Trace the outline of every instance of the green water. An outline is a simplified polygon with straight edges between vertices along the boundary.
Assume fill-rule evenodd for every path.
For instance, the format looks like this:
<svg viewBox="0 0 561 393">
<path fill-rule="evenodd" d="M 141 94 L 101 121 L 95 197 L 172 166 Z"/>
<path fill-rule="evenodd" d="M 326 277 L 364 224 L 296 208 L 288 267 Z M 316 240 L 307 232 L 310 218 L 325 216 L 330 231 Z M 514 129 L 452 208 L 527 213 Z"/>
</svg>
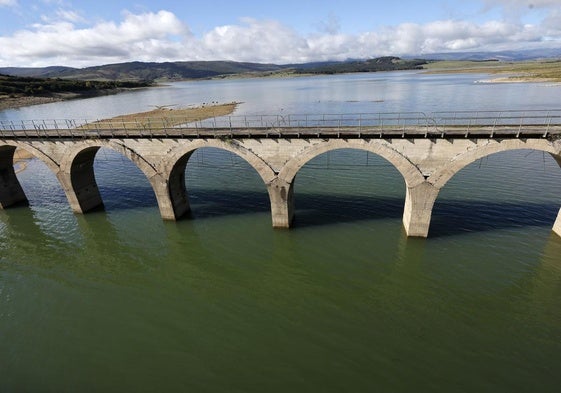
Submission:
<svg viewBox="0 0 561 393">
<path fill-rule="evenodd" d="M 206 149 L 198 151 L 189 162 L 187 180 L 193 211 L 192 218 L 175 223 L 161 221 L 149 183 L 131 163 L 114 153 L 101 151 L 96 162 L 96 175 L 107 210 L 82 216 L 73 215 L 54 176 L 36 160 L 19 176 L 32 206 L 0 211 L 0 392 L 487 392 L 558 392 L 561 381 L 561 239 L 550 232 L 561 201 L 561 170 L 549 156 L 525 151 L 499 154 L 465 168 L 444 188 L 436 204 L 429 239 L 407 239 L 401 225 L 405 186 L 397 171 L 381 159 L 363 152 L 341 151 L 322 155 L 303 168 L 296 181 L 296 222 L 292 230 L 272 230 L 266 188 L 250 167 L 229 153 Z"/>
</svg>

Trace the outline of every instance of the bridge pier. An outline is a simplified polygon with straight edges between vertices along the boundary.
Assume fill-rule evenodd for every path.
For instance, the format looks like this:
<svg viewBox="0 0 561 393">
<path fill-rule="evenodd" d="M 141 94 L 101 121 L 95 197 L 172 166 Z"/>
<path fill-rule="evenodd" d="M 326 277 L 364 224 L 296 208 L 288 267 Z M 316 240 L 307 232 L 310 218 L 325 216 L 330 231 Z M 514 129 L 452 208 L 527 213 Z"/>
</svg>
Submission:
<svg viewBox="0 0 561 393">
<path fill-rule="evenodd" d="M 63 187 L 65 193 L 73 211 L 76 213 L 85 213 L 92 210 L 103 207 L 103 203 L 95 178 L 94 169 L 93 167 L 95 156 L 100 147 L 93 147 L 83 151 L 75 157 L 70 166 L 70 172 L 62 171 L 57 174 L 59 180 Z"/>
<path fill-rule="evenodd" d="M 163 220 L 176 220 L 190 212 L 190 205 L 186 188 L 185 178 L 186 170 L 186 166 L 189 159 L 193 152 L 189 152 L 176 162 L 169 174 L 167 182 L 156 183 L 152 182 Z"/>
<path fill-rule="evenodd" d="M 554 233 L 561 237 L 561 209 L 560 209 L 555 222 L 552 229 Z"/>
<path fill-rule="evenodd" d="M 156 177 L 149 179 L 156 197 L 160 214 L 163 220 L 171 221 L 175 221 L 190 211 L 188 199 L 186 193 L 179 193 L 174 200 L 171 195 L 169 183 L 163 177 L 158 175 L 156 179 Z"/>
<path fill-rule="evenodd" d="M 274 228 L 290 228 L 294 215 L 294 182 L 290 183 L 280 178 L 276 178 L 267 185 L 267 189 L 269 194 L 271 208 L 272 224 Z"/>
<path fill-rule="evenodd" d="M 440 190 L 430 183 L 426 181 L 413 187 L 407 187 L 406 197 L 403 218 L 403 224 L 407 234 L 410 237 L 427 237 L 429 230 L 433 207 Z"/>
<path fill-rule="evenodd" d="M 10 206 L 18 204 L 26 204 L 28 201 L 16 175 L 14 168 L 14 153 L 16 148 L 12 146 L 2 146 L 0 149 L 0 208 L 3 209 Z"/>
</svg>

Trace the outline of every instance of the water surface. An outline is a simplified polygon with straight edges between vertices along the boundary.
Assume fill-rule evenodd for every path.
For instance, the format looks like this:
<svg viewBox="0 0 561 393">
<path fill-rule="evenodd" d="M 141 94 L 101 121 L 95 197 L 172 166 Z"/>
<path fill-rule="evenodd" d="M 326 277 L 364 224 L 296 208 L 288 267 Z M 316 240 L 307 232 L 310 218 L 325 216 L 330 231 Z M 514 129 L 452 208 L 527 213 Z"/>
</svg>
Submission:
<svg viewBox="0 0 561 393">
<path fill-rule="evenodd" d="M 272 230 L 267 190 L 256 172 L 236 155 L 213 149 L 199 149 L 189 161 L 186 180 L 193 212 L 191 218 L 174 223 L 161 221 L 155 197 L 146 178 L 128 159 L 103 148 L 95 159 L 96 177 L 107 209 L 82 216 L 73 214 L 54 175 L 36 159 L 19 176 L 31 206 L 0 211 L 0 392 L 146 391 L 242 392 L 289 391 L 555 392 L 561 381 L 561 239 L 550 232 L 561 203 L 561 169 L 550 156 L 526 150 L 492 155 L 463 169 L 443 189 L 436 203 L 428 239 L 407 239 L 401 223 L 406 185 L 397 170 L 384 160 L 367 152 L 344 150 L 327 153 L 308 163 L 296 177 L 296 219 L 292 230 Z M 87 117 L 94 118 L 149 109 L 150 105 L 243 101 L 236 114 L 276 113 L 327 113 L 505 109 L 539 109 L 556 107 L 560 88 L 537 84 L 499 85 L 473 83 L 485 75 L 423 75 L 407 72 L 308 78 L 188 82 L 126 94 L 0 112 L 0 119 Z"/>
</svg>

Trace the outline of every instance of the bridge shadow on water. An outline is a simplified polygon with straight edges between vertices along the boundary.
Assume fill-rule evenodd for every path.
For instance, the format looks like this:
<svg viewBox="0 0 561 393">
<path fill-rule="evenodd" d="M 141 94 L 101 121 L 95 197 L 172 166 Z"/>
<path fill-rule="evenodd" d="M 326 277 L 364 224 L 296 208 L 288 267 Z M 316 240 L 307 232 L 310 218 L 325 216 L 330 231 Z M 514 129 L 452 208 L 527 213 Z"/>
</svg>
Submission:
<svg viewBox="0 0 561 393">
<path fill-rule="evenodd" d="M 500 229 L 531 227 L 552 227 L 560 207 L 553 203 L 504 202 L 460 200 L 438 200 L 434 206 L 429 234 L 430 238 L 456 235 L 465 233 L 490 231 Z M 333 225 L 342 223 L 390 219 L 401 220 L 403 214 L 404 198 L 392 197 L 311 194 L 297 193 L 295 197 L 295 219 L 293 225 L 295 229 L 308 227 Z M 214 217 L 270 212 L 269 198 L 266 192 L 254 191 L 196 189 L 189 191 L 189 198 L 192 210 L 190 216 L 194 219 L 202 219 Z M 156 199 L 150 189 L 145 187 L 123 187 L 118 191 L 101 190 L 106 210 L 123 210 L 141 207 L 157 207 Z"/>
<path fill-rule="evenodd" d="M 448 236 L 474 232 L 483 232 L 504 229 L 509 229 L 529 227 L 552 227 L 560 207 L 552 203 L 505 202 L 456 200 L 438 200 L 434 206 L 429 234 L 429 238 Z"/>
<path fill-rule="evenodd" d="M 545 203 L 504 203 L 488 201 L 448 200 L 437 201 L 433 212 L 429 234 L 429 238 L 443 237 L 475 232 L 483 232 L 504 229 L 531 227 L 552 227 L 559 209 L 558 205 Z M 387 197 L 345 197 L 314 195 L 297 196 L 294 228 L 325 225 L 331 225 L 343 222 L 348 222 L 390 219 L 395 219 L 401 223 L 403 213 L 404 199 Z"/>
<path fill-rule="evenodd" d="M 344 222 L 353 222 L 373 220 L 396 219 L 400 219 L 403 214 L 404 199 L 400 198 L 339 195 L 303 194 L 295 197 L 295 215 L 294 228 L 327 225 L 331 225 Z"/>
</svg>

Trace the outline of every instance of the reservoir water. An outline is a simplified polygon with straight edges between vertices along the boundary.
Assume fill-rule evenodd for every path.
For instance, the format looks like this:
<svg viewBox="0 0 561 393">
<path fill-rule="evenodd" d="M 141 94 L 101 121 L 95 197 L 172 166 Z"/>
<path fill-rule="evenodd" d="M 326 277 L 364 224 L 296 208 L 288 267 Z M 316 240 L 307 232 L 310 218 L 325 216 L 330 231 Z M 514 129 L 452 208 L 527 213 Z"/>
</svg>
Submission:
<svg viewBox="0 0 561 393">
<path fill-rule="evenodd" d="M 162 222 L 149 182 L 131 161 L 110 150 L 100 150 L 94 165 L 106 210 L 81 216 L 73 214 L 53 173 L 37 159 L 18 175 L 31 206 L 0 211 L 0 392 L 486 392 L 557 392 L 561 383 L 561 239 L 550 231 L 561 204 L 561 167 L 548 155 L 535 151 L 502 152 L 477 161 L 457 174 L 439 193 L 428 239 L 407 239 L 401 224 L 406 187 L 398 171 L 381 158 L 367 152 L 344 150 L 329 152 L 308 163 L 295 178 L 296 219 L 292 230 L 272 230 L 267 190 L 255 171 L 236 155 L 218 150 L 200 149 L 189 160 L 186 179 L 192 210 L 192 217 L 178 222 Z M 192 105 L 214 102 L 242 101 L 235 114 L 426 112 L 465 110 L 522 110 L 559 108 L 561 85 L 477 83 L 488 75 L 428 75 L 408 72 L 279 79 L 218 80 L 180 83 L 116 95 L 1 111 L 0 120 L 56 118 L 100 118 L 149 110 L 155 105 Z"/>
</svg>

